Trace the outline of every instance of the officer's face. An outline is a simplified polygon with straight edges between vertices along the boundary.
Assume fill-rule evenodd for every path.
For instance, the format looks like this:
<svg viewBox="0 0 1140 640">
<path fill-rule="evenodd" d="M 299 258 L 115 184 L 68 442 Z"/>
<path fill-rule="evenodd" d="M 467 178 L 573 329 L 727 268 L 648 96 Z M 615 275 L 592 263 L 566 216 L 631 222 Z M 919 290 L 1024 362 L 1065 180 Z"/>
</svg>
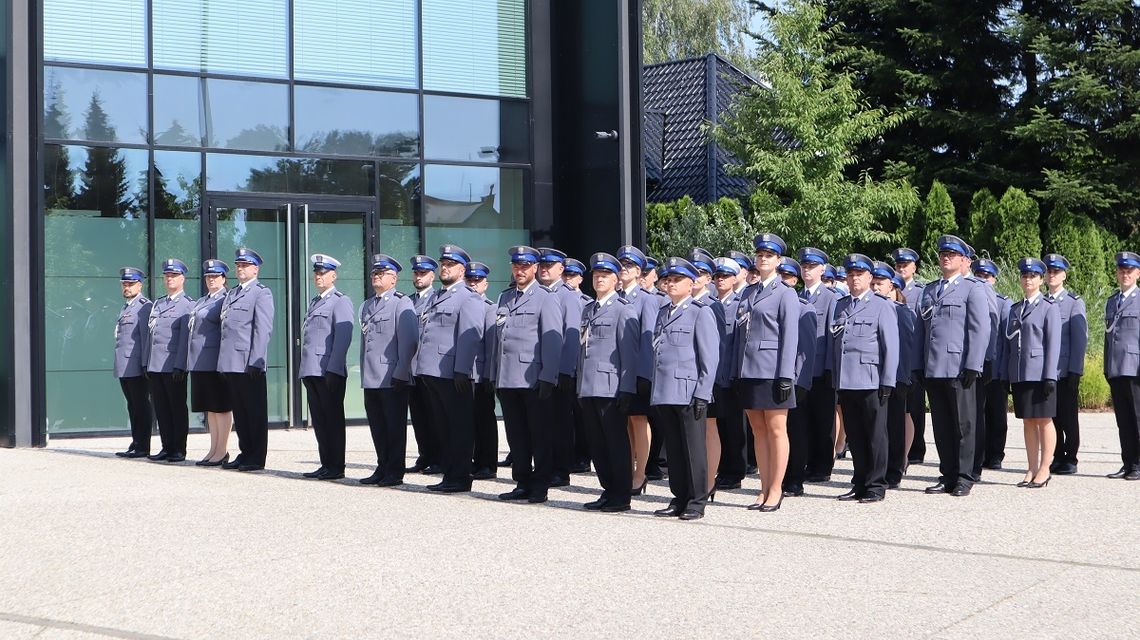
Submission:
<svg viewBox="0 0 1140 640">
<path fill-rule="evenodd" d="M 693 279 L 674 273 L 663 278 L 665 292 L 670 297 L 673 302 L 678 302 L 691 295 Z"/>
<path fill-rule="evenodd" d="M 538 266 L 534 263 L 512 263 L 512 277 L 518 288 L 524 288 L 530 285 L 535 279 Z"/>
<path fill-rule="evenodd" d="M 440 278 L 442 283 L 446 286 L 451 286 L 460 280 L 463 276 L 465 271 L 465 267 L 462 263 L 448 259 L 444 259 L 440 261 Z"/>
<path fill-rule="evenodd" d="M 894 289 L 893 283 L 888 278 L 872 278 L 872 283 L 871 285 L 874 292 L 887 297 L 891 297 L 891 293 Z"/>
<path fill-rule="evenodd" d="M 780 256 L 775 252 L 765 249 L 760 249 L 755 252 L 755 263 L 756 271 L 760 273 L 761 279 L 765 279 L 771 276 L 779 264 Z"/>
<path fill-rule="evenodd" d="M 1140 269 L 1134 267 L 1118 266 L 1116 270 L 1116 275 L 1118 283 L 1121 289 L 1128 289 L 1136 283 L 1138 276 L 1140 276 Z"/>
<path fill-rule="evenodd" d="M 650 270 L 642 275 L 639 279 L 639 284 L 642 288 L 649 289 L 656 285 L 658 279 L 658 275 L 655 269 L 654 270 Z"/>
<path fill-rule="evenodd" d="M 164 284 L 168 294 L 176 293 L 184 288 L 185 276 L 179 273 L 164 273 Z"/>
<path fill-rule="evenodd" d="M 337 272 L 334 270 L 319 269 L 314 271 L 313 276 L 314 284 L 321 293 L 332 287 L 336 280 L 337 276 Z"/>
<path fill-rule="evenodd" d="M 618 276 L 614 272 L 604 269 L 592 270 L 592 282 L 594 290 L 598 297 L 603 297 L 616 289 L 618 281 Z"/>
<path fill-rule="evenodd" d="M 236 272 L 238 280 L 243 283 L 250 281 L 256 278 L 259 272 L 259 266 L 246 262 L 236 262 Z"/>
<path fill-rule="evenodd" d="M 835 284 L 834 280 L 829 278 L 830 279 L 823 279 L 822 281 L 823 285 L 831 289 L 833 289 Z"/>
<path fill-rule="evenodd" d="M 762 280 L 760 272 L 754 269 L 750 269 L 747 274 L 747 284 L 754 284 Z"/>
<path fill-rule="evenodd" d="M 206 286 L 209 293 L 214 293 L 221 290 L 225 287 L 225 276 L 222 274 L 207 274 L 205 277 Z"/>
<path fill-rule="evenodd" d="M 123 297 L 129 299 L 141 294 L 142 285 L 141 281 L 133 281 L 123 280 L 121 283 L 121 288 Z"/>
<path fill-rule="evenodd" d="M 638 280 L 641 275 L 641 268 L 631 261 L 625 260 L 621 260 L 621 266 L 620 279 L 624 287 L 628 287 L 632 283 Z"/>
<path fill-rule="evenodd" d="M 724 272 L 719 272 L 713 276 L 713 282 L 719 294 L 723 295 L 734 289 L 737 281 L 737 276 Z"/>
<path fill-rule="evenodd" d="M 486 278 L 478 277 L 468 277 L 464 279 L 468 285 L 478 293 L 481 294 L 485 293 L 488 287 L 488 282 Z"/>
<path fill-rule="evenodd" d="M 417 289 L 425 289 L 431 286 L 435 278 L 435 272 L 432 270 L 413 270 L 413 286 Z"/>
<path fill-rule="evenodd" d="M 824 271 L 824 265 L 812 262 L 801 262 L 800 267 L 805 286 L 810 287 L 820 282 Z"/>
<path fill-rule="evenodd" d="M 870 272 L 864 269 L 848 269 L 846 277 L 847 286 L 853 295 L 857 296 L 861 295 L 870 288 L 872 277 Z"/>
<path fill-rule="evenodd" d="M 698 277 L 693 282 L 691 294 L 695 296 L 702 290 L 707 288 L 707 287 L 711 281 L 711 277 L 709 273 L 704 271 L 698 271 Z"/>
<path fill-rule="evenodd" d="M 583 276 L 577 273 L 563 272 L 562 279 L 565 283 L 573 289 L 578 290 L 580 287 L 583 280 Z"/>
<path fill-rule="evenodd" d="M 949 277 L 956 273 L 961 273 L 964 268 L 968 268 L 968 258 L 962 254 L 955 251 L 939 251 L 939 265 L 944 277 Z"/>
<path fill-rule="evenodd" d="M 996 283 L 996 278 L 991 275 L 987 272 L 979 271 L 974 273 L 975 277 L 987 283 L 992 285 Z"/>
<path fill-rule="evenodd" d="M 780 277 L 783 282 L 790 286 L 795 287 L 798 283 L 798 277 L 792 274 L 784 273 L 780 273 Z"/>
<path fill-rule="evenodd" d="M 1046 276 L 1046 285 L 1052 290 L 1057 290 L 1062 287 L 1067 277 L 1067 272 L 1062 269 L 1048 268 Z"/>
<path fill-rule="evenodd" d="M 911 261 L 899 261 L 895 263 L 895 268 L 899 275 L 903 277 L 905 281 L 912 278 L 916 270 L 916 264 Z"/>
<path fill-rule="evenodd" d="M 380 269 L 371 271 L 371 285 L 376 293 L 380 294 L 389 290 L 395 286 L 398 280 L 398 275 L 396 271 L 391 269 Z"/>
<path fill-rule="evenodd" d="M 1020 284 L 1023 290 L 1025 297 L 1030 297 L 1039 291 L 1042 283 L 1042 276 L 1035 272 L 1024 272 L 1020 274 Z"/>
<path fill-rule="evenodd" d="M 549 286 L 559 281 L 564 270 L 564 264 L 556 262 L 541 262 L 538 266 L 538 278 L 543 285 Z"/>
</svg>

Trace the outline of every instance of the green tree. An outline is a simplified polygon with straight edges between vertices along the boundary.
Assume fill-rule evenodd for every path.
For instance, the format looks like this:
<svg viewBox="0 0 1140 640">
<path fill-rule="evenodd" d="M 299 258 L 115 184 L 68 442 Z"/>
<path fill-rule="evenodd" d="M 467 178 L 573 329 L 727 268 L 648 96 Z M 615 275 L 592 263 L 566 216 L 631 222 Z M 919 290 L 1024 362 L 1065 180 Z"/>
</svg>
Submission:
<svg viewBox="0 0 1140 640">
<path fill-rule="evenodd" d="M 1002 197 L 997 206 L 998 216 L 1000 220 L 995 243 L 1001 256 L 1012 262 L 1028 256 L 1036 257 L 1041 255 L 1042 243 L 1039 231 L 1039 218 L 1040 212 L 1038 204 L 1022 190 L 1011 186 Z"/>
<path fill-rule="evenodd" d="M 789 0 L 768 17 L 769 36 L 758 40 L 757 51 L 751 65 L 767 83 L 743 92 L 713 132 L 713 138 L 740 161 L 726 170 L 750 178 L 756 186 L 749 200 L 754 227 L 779 234 L 793 246 L 809 244 L 836 254 L 852 250 L 879 251 L 897 242 L 899 223 L 914 208 L 917 196 L 906 180 L 877 181 L 866 172 L 853 179 L 844 173 L 857 163 L 859 146 L 872 141 L 903 122 L 905 115 L 868 107 L 859 91 L 854 88 L 852 74 L 841 69 L 841 60 L 829 47 L 839 30 L 836 26 L 825 27 L 823 6 L 811 0 Z"/>
<path fill-rule="evenodd" d="M 654 203 L 647 206 L 648 247 L 651 254 L 663 258 L 674 256 L 686 256 L 693 246 L 703 247 L 717 256 L 726 256 L 729 250 L 746 250 L 750 247 L 755 233 L 748 220 L 744 215 L 740 203 L 727 197 L 705 205 L 698 205 L 690 197 L 686 196 L 680 200 L 672 203 Z"/>
<path fill-rule="evenodd" d="M 747 0 L 642 0 L 643 51 L 644 63 L 650 64 L 717 53 L 739 65 L 747 61 L 746 37 L 752 11 Z"/>
<path fill-rule="evenodd" d="M 1056 206 L 1048 218 L 1048 241 L 1045 246 L 1048 253 L 1058 253 L 1066 257 L 1071 265 L 1066 282 L 1066 287 L 1088 296 L 1099 296 L 1113 285 L 1109 272 L 1105 268 L 1104 230 L 1100 228 L 1086 216 L 1072 213 L 1062 206 Z"/>
<path fill-rule="evenodd" d="M 999 254 L 996 243 L 996 239 L 999 217 L 997 209 L 998 201 L 989 189 L 981 189 L 973 195 L 970 202 L 968 235 L 969 240 L 980 255 L 984 251 L 986 255 L 993 257 Z"/>
<path fill-rule="evenodd" d="M 943 184 L 936 179 L 927 195 L 922 210 L 922 240 L 919 251 L 922 257 L 930 259 L 931 263 L 937 263 L 936 257 L 938 253 L 937 239 L 943 235 L 956 233 L 958 228 L 955 219 L 955 212 L 954 205 L 947 190 Z"/>
<path fill-rule="evenodd" d="M 141 212 L 130 194 L 130 186 L 126 173 L 126 163 L 117 149 L 105 147 L 90 147 L 88 151 L 75 200 L 75 209 L 98 211 L 102 217 L 135 217 Z M 99 92 L 94 92 L 85 115 L 85 129 L 88 139 L 99 140 L 115 140 L 116 134 L 103 108 Z"/>
</svg>

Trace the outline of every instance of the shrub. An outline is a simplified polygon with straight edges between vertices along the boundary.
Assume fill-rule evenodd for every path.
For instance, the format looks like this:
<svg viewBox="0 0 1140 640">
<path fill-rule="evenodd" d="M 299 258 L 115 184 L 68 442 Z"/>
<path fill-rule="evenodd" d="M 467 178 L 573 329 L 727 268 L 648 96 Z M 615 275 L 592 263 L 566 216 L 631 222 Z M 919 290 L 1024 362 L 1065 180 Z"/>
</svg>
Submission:
<svg viewBox="0 0 1140 640">
<path fill-rule="evenodd" d="M 995 243 L 999 254 L 1014 262 L 1026 256 L 1040 256 L 1042 245 L 1039 230 L 1039 206 L 1023 190 L 1011 186 L 1002 197 L 997 206 L 999 226 Z"/>
<path fill-rule="evenodd" d="M 1110 405 L 1110 389 L 1103 370 L 1104 363 L 1102 354 L 1098 353 L 1086 357 L 1085 371 L 1080 381 L 1079 388 L 1079 405 L 1082 410 L 1098 410 L 1106 408 Z"/>
<path fill-rule="evenodd" d="M 944 185 L 936 179 L 928 193 L 921 212 L 922 234 L 922 241 L 921 246 L 917 248 L 920 252 L 921 256 L 937 263 L 937 241 L 940 236 L 947 234 L 954 234 L 958 232 L 953 203 Z"/>
<path fill-rule="evenodd" d="M 999 219 L 997 209 L 998 201 L 989 189 L 982 189 L 975 193 L 971 200 L 969 212 L 969 237 L 968 241 L 973 243 L 975 250 L 981 255 L 998 256 L 995 243 Z"/>
<path fill-rule="evenodd" d="M 1069 272 L 1065 287 L 1086 295 L 1096 293 L 1111 286 L 1110 274 L 1105 270 L 1104 257 L 1106 253 L 1104 241 L 1105 231 L 1086 216 L 1071 213 L 1061 205 L 1057 205 L 1048 219 L 1048 235 L 1047 253 L 1060 253 L 1068 259 L 1072 267 Z"/>
</svg>

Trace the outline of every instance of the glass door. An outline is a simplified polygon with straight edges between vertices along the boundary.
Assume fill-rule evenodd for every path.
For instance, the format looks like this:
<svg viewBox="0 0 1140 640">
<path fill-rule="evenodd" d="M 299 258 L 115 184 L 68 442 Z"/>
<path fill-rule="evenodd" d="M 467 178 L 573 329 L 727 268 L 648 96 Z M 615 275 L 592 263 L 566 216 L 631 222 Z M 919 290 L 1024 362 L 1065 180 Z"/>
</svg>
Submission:
<svg viewBox="0 0 1140 640">
<path fill-rule="evenodd" d="M 273 329 L 268 353 L 267 376 L 269 419 L 274 425 L 290 427 L 306 426 L 309 422 L 303 387 L 298 377 L 302 326 L 309 302 L 317 293 L 313 282 L 310 256 L 315 253 L 327 254 L 339 260 L 337 289 L 351 298 L 355 314 L 364 297 L 366 266 L 374 236 L 370 226 L 372 201 L 320 201 L 283 198 L 214 195 L 209 198 L 207 232 L 207 244 L 215 256 L 231 265 L 236 248 L 247 247 L 259 252 L 263 260 L 258 279 L 273 291 L 275 307 Z M 365 418 L 360 380 L 358 335 L 354 335 L 348 354 L 348 377 L 345 403 L 346 419 L 362 422 Z M 232 278 L 229 287 L 237 284 Z"/>
</svg>

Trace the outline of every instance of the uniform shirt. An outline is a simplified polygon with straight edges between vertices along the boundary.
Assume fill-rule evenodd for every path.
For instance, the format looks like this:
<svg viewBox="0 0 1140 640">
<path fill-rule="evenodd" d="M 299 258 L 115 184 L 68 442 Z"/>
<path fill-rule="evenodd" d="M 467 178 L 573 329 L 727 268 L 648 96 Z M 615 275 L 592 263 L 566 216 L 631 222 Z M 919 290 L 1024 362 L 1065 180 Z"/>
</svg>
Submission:
<svg viewBox="0 0 1140 640">
<path fill-rule="evenodd" d="M 159 298 L 152 305 L 148 320 L 148 333 L 149 339 L 146 343 L 145 358 L 148 373 L 171 373 L 177 370 L 185 371 L 187 367 L 187 357 L 189 337 L 188 322 L 195 303 L 184 292 L 180 291 L 172 295 Z"/>
<path fill-rule="evenodd" d="M 1137 287 L 1134 286 L 1127 291 L 1118 291 L 1108 298 L 1105 305 L 1105 321 L 1106 327 L 1104 352 L 1105 356 L 1104 370 L 1107 378 L 1140 376 L 1140 295 L 1137 295 Z"/>
<path fill-rule="evenodd" d="M 1060 347 L 1059 374 L 1062 378 L 1072 374 L 1083 375 L 1085 357 L 1087 353 L 1088 335 L 1087 313 L 1085 303 L 1079 296 L 1062 288 L 1056 294 L 1050 293 L 1045 295 L 1057 304 L 1062 323 Z"/>
<path fill-rule="evenodd" d="M 710 403 L 720 355 L 716 316 L 706 302 L 689 297 L 677 304 L 666 304 L 660 308 L 654 325 L 652 346 L 654 365 L 650 401 L 650 405 L 688 405 L 695 397 Z"/>
<path fill-rule="evenodd" d="M 1038 293 L 1032 297 L 1018 302 L 1012 306 L 1006 333 L 1008 359 L 1007 371 L 1010 383 L 1033 382 L 1058 379 L 1061 323 L 1059 309 L 1055 303 Z"/>
<path fill-rule="evenodd" d="M 267 365 L 267 351 L 272 332 L 275 309 L 271 290 L 255 279 L 231 288 L 224 298 L 220 314 L 221 324 L 221 338 L 218 361 L 218 371 L 224 373 L 244 373 L 249 366 L 265 371 Z"/>
<path fill-rule="evenodd" d="M 114 332 L 115 341 L 114 358 L 114 374 L 116 378 L 138 377 L 145 373 L 146 362 L 143 356 L 149 339 L 149 318 L 152 307 L 152 302 L 140 294 L 124 303 L 117 320 Z"/>
<path fill-rule="evenodd" d="M 926 378 L 943 379 L 957 378 L 965 370 L 982 372 L 990 337 L 990 306 L 983 286 L 989 286 L 972 278 L 964 278 L 956 274 L 946 281 L 931 282 L 924 287 L 919 312 L 926 338 L 923 357 Z"/>
<path fill-rule="evenodd" d="M 381 294 L 374 295 L 363 302 L 359 311 L 361 338 L 360 350 L 361 386 L 365 389 L 391 388 L 393 379 L 409 382 L 412 378 L 411 365 L 418 343 L 419 322 L 411 298 L 393 288 Z"/>
<path fill-rule="evenodd" d="M 333 286 L 311 300 L 302 327 L 301 359 L 299 377 L 322 376 L 328 372 L 347 378 L 347 353 L 352 340 L 354 312 L 351 299 Z"/>
<path fill-rule="evenodd" d="M 832 342 L 832 366 L 834 387 L 838 390 L 866 390 L 896 386 L 900 352 L 900 337 L 898 329 L 898 315 L 893 302 L 884 297 L 868 291 L 858 298 L 846 295 L 837 301 L 834 320 L 829 329 Z"/>
<path fill-rule="evenodd" d="M 611 291 L 606 297 L 587 303 L 581 313 L 579 334 L 580 340 L 577 386 L 578 397 L 583 398 L 591 397 L 616 398 L 618 393 L 635 393 L 636 387 L 640 326 L 633 303 Z"/>
<path fill-rule="evenodd" d="M 221 310 L 227 291 L 223 289 L 199 298 L 192 308 L 188 324 L 189 338 L 187 357 L 187 371 L 216 371 L 221 339 Z"/>
</svg>

